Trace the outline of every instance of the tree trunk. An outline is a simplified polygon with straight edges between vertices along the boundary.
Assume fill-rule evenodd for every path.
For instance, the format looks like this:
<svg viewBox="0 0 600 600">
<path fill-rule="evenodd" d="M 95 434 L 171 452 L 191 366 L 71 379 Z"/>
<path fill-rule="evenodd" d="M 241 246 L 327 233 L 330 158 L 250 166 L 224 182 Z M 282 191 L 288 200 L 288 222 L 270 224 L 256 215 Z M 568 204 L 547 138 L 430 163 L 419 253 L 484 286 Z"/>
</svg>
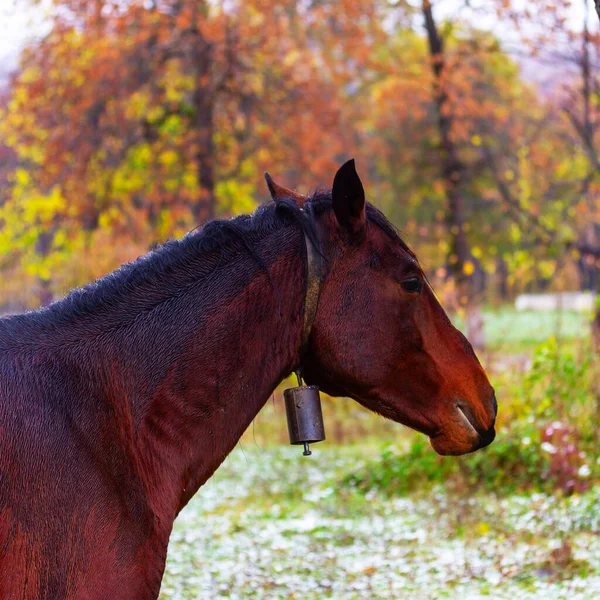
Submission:
<svg viewBox="0 0 600 600">
<path fill-rule="evenodd" d="M 498 257 L 496 261 L 496 275 L 498 283 L 498 295 L 499 299 L 503 302 L 508 302 L 509 298 L 509 294 L 508 275 L 509 275 L 508 268 L 506 262 L 502 257 Z"/>
<path fill-rule="evenodd" d="M 203 77 L 199 74 L 198 79 L 198 86 L 194 94 L 194 102 L 196 114 L 195 124 L 196 130 L 197 149 L 196 154 L 197 171 L 200 189 L 200 198 L 191 209 L 198 223 L 214 218 L 215 200 L 214 196 L 215 176 L 214 170 L 215 156 L 213 135 L 214 131 L 214 107 L 212 94 L 210 89 L 202 86 Z"/>
<path fill-rule="evenodd" d="M 465 212 L 461 186 L 465 169 L 451 136 L 453 118 L 450 112 L 449 101 L 444 82 L 445 68 L 444 45 L 434 18 L 431 0 L 423 0 L 422 8 L 429 46 L 434 83 L 433 95 L 437 113 L 438 132 L 440 139 L 441 169 L 447 203 L 446 222 L 451 242 L 450 263 L 456 282 L 459 305 L 466 310 L 467 335 L 474 346 L 481 350 L 485 345 L 481 307 L 473 294 L 469 266 L 473 265 L 465 232 Z"/>
<path fill-rule="evenodd" d="M 38 277 L 38 284 L 39 288 L 38 297 L 39 307 L 47 306 L 52 303 L 54 299 L 51 284 L 51 280 L 45 277 Z M 40 233 L 36 245 L 36 252 L 43 257 L 46 257 L 50 253 L 55 232 L 51 231 Z"/>
<path fill-rule="evenodd" d="M 197 24 L 193 32 L 194 38 L 192 52 L 192 59 L 196 79 L 193 100 L 195 115 L 196 164 L 200 193 L 199 199 L 192 207 L 192 212 L 198 224 L 213 218 L 215 213 L 215 199 L 214 195 L 215 177 L 214 116 L 216 90 L 213 85 L 213 69 L 214 45 L 204 37 L 201 30 Z"/>
</svg>

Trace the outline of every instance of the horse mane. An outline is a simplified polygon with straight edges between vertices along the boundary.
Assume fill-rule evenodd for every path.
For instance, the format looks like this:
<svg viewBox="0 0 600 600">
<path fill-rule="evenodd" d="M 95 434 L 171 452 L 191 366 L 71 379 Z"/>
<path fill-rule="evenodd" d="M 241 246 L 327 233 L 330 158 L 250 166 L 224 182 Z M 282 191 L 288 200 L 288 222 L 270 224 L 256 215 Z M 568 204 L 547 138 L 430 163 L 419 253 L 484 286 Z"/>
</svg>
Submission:
<svg viewBox="0 0 600 600">
<path fill-rule="evenodd" d="M 214 272 L 215 268 L 230 261 L 233 257 L 245 251 L 251 255 L 259 267 L 270 274 L 259 253 L 260 240 L 281 228 L 296 224 L 320 252 L 320 246 L 316 225 L 316 217 L 332 208 L 331 191 L 319 190 L 307 198 L 302 210 L 292 198 L 282 198 L 260 205 L 252 215 L 240 215 L 230 219 L 213 220 L 176 240 L 171 240 L 135 260 L 124 265 L 94 282 L 72 291 L 63 298 L 46 307 L 18 315 L 0 318 L 0 337 L 3 341 L 25 330 L 69 324 L 90 315 L 109 316 L 117 307 L 133 315 L 141 310 L 148 311 L 168 300 L 172 296 L 173 279 L 178 273 L 193 274 L 194 285 Z M 380 211 L 367 203 L 367 219 L 379 227 L 411 256 L 415 257 L 396 229 Z M 182 292 L 191 286 L 189 276 L 176 291 Z M 164 292 L 170 289 L 171 296 Z"/>
</svg>

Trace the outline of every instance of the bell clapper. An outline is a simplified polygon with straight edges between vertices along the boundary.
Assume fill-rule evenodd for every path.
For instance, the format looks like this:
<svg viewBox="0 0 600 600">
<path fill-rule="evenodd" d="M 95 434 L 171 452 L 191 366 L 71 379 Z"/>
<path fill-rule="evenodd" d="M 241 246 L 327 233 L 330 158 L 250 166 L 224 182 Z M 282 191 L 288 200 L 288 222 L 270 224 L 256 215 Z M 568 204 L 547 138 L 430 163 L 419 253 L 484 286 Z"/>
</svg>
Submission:
<svg viewBox="0 0 600 600">
<path fill-rule="evenodd" d="M 304 442 L 304 449 L 303 456 L 310 456 L 312 453 L 309 447 L 309 443 L 308 442 Z"/>
</svg>

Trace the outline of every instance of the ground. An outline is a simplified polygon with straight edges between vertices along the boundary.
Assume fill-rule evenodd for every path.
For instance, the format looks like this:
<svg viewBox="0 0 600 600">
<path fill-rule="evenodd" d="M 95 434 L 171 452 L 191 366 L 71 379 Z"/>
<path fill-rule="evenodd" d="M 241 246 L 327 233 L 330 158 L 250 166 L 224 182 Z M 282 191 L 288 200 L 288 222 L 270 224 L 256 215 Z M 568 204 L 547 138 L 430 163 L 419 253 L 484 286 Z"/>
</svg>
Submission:
<svg viewBox="0 0 600 600">
<path fill-rule="evenodd" d="M 204 486 L 179 517 L 172 535 L 161 600 L 180 600 L 224 598 L 278 599 L 282 598 L 407 599 L 461 598 L 528 599 L 591 599 L 600 596 L 600 488 L 571 497 L 536 495 L 501 498 L 491 493 L 479 493 L 469 497 L 439 489 L 402 498 L 373 493 L 364 494 L 340 483 L 350 471 L 362 468 L 366 447 L 329 447 L 324 442 L 306 459 L 296 447 L 264 450 L 254 446 L 237 448 L 216 475 Z"/>
</svg>

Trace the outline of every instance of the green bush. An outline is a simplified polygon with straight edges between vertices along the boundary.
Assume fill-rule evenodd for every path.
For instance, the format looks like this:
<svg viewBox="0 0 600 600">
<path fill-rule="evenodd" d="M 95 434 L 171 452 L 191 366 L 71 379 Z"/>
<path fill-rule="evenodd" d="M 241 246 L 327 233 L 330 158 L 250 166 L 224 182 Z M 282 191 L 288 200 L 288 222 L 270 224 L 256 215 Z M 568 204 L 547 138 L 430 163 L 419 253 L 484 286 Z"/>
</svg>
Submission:
<svg viewBox="0 0 600 600">
<path fill-rule="evenodd" d="M 596 358 L 588 344 L 573 345 L 569 344 L 562 345 L 553 337 L 546 342 L 537 347 L 533 355 L 531 369 L 523 378 L 522 404 L 527 410 L 528 414 L 538 419 L 549 419 L 567 420 L 582 430 L 589 430 L 591 424 L 589 418 L 595 409 L 596 399 L 595 378 Z"/>
<path fill-rule="evenodd" d="M 598 475 L 598 467 L 591 455 L 583 450 L 572 429 L 557 423 L 543 425 L 534 422 L 518 423 L 506 431 L 500 431 L 495 442 L 486 449 L 461 457 L 441 457 L 432 450 L 424 437 L 417 438 L 407 453 L 402 453 L 392 446 L 385 447 L 379 457 L 362 464 L 355 472 L 345 477 L 342 484 L 366 493 L 373 490 L 391 495 L 404 495 L 419 490 L 427 490 L 437 484 L 463 491 L 481 488 L 500 494 L 510 494 L 527 491 L 548 491 L 559 489 L 566 493 L 585 490 Z"/>
<path fill-rule="evenodd" d="M 547 486 L 551 463 L 551 455 L 540 447 L 542 443 L 540 428 L 533 423 L 523 423 L 504 431 L 499 432 L 496 439 L 488 448 L 456 459 L 461 476 L 470 486 L 481 486 L 493 492 L 512 493 L 526 489 L 542 489 Z"/>
<path fill-rule="evenodd" d="M 457 470 L 457 463 L 439 456 L 430 448 L 425 438 L 418 438 L 412 445 L 408 453 L 401 454 L 392 444 L 384 447 L 379 458 L 366 463 L 358 470 L 344 478 L 343 485 L 355 487 L 365 492 L 375 489 L 384 491 L 390 494 L 405 495 L 417 487 L 443 482 L 448 476 Z"/>
</svg>

